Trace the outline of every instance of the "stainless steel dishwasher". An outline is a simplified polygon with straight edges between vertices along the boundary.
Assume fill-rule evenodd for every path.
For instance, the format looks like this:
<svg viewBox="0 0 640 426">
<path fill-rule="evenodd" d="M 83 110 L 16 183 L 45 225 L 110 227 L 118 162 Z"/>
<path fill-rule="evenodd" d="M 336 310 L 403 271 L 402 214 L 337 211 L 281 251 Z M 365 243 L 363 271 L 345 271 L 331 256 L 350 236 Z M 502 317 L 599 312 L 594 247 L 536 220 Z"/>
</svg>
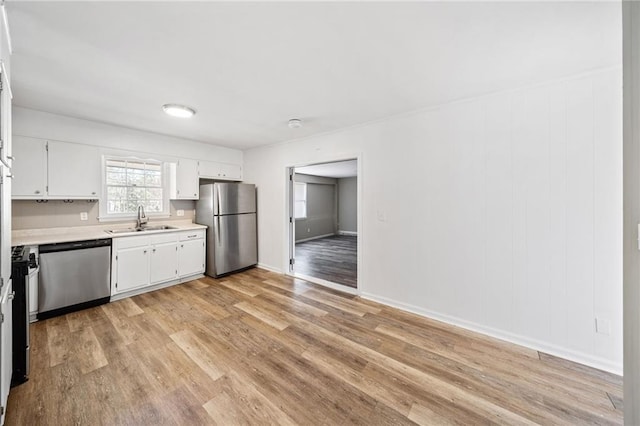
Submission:
<svg viewBox="0 0 640 426">
<path fill-rule="evenodd" d="M 110 296 L 111 238 L 94 240 L 42 245 L 39 247 L 40 259 L 40 272 L 38 286 L 38 319 L 44 319 L 109 302 Z"/>
</svg>

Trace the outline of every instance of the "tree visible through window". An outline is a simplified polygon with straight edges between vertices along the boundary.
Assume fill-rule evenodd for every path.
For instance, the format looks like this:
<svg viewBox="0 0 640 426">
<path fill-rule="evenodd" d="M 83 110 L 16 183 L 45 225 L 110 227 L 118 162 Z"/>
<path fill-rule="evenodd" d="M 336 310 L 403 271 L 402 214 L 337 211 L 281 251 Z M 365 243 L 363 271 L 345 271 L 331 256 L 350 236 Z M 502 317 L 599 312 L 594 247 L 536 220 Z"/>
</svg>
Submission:
<svg viewBox="0 0 640 426">
<path fill-rule="evenodd" d="M 118 215 L 135 214 L 139 205 L 143 205 L 146 213 L 164 213 L 163 167 L 161 162 L 148 160 L 118 159 L 105 159 L 106 185 L 106 214 L 111 215 Z"/>
<path fill-rule="evenodd" d="M 293 216 L 297 219 L 302 218 L 306 218 L 307 214 L 306 207 L 307 188 L 306 183 L 295 182 L 294 186 L 295 194 L 295 202 L 294 204 L 295 216 Z"/>
</svg>

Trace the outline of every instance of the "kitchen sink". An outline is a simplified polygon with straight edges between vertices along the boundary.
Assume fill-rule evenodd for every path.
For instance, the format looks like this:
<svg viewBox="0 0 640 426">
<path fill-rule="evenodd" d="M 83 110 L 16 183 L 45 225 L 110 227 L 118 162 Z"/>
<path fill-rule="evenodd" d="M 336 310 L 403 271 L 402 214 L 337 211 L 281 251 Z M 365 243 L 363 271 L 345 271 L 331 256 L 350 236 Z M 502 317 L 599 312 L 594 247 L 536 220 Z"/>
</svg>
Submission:
<svg viewBox="0 0 640 426">
<path fill-rule="evenodd" d="M 168 230 L 177 229 L 176 227 L 165 225 L 159 225 L 155 226 L 148 226 L 135 228 L 115 229 L 106 231 L 107 233 L 114 234 L 132 233 L 141 232 L 153 231 Z"/>
<path fill-rule="evenodd" d="M 135 229 L 139 229 L 142 231 L 151 231 L 164 230 L 177 229 L 176 227 L 165 225 L 160 225 L 156 226 L 146 226 L 142 228 L 137 228 Z"/>
</svg>

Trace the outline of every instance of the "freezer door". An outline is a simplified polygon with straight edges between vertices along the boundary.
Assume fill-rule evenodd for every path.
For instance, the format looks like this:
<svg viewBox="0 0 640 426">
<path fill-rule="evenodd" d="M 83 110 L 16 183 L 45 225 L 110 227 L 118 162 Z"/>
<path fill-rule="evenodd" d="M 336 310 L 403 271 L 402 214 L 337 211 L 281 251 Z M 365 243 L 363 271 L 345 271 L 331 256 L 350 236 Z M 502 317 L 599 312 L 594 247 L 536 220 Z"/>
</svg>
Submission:
<svg viewBox="0 0 640 426">
<path fill-rule="evenodd" d="M 256 202 L 255 185 L 251 184 L 225 183 L 214 183 L 214 206 L 213 215 L 220 215 L 250 213 L 256 213 Z"/>
<path fill-rule="evenodd" d="M 257 242 L 256 213 L 224 216 L 218 216 L 214 218 L 214 232 L 212 233 L 213 241 L 210 241 L 209 247 L 213 246 L 214 250 L 208 250 L 207 255 L 207 275 L 218 276 L 257 264 Z"/>
</svg>

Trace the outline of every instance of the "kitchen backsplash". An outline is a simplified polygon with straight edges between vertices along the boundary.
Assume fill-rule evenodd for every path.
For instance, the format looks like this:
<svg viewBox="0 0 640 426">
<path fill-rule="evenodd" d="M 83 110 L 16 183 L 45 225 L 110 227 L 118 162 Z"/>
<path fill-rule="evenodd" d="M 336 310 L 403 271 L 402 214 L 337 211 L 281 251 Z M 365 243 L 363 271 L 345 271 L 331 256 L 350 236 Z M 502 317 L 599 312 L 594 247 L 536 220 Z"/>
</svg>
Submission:
<svg viewBox="0 0 640 426">
<path fill-rule="evenodd" d="M 125 220 L 121 222 L 98 222 L 99 208 L 98 202 L 82 200 L 73 200 L 73 202 L 66 202 L 62 200 L 49 200 L 45 202 L 38 202 L 34 200 L 13 200 L 12 205 L 12 230 L 27 229 L 82 226 L 98 225 L 108 223 L 133 223 L 134 219 Z M 187 200 L 170 201 L 170 218 L 156 219 L 160 221 L 194 219 L 195 202 Z M 88 220 L 80 219 L 82 212 L 87 212 Z M 184 216 L 178 217 L 177 210 L 184 210 Z M 151 217 L 150 222 L 155 221 Z"/>
</svg>

